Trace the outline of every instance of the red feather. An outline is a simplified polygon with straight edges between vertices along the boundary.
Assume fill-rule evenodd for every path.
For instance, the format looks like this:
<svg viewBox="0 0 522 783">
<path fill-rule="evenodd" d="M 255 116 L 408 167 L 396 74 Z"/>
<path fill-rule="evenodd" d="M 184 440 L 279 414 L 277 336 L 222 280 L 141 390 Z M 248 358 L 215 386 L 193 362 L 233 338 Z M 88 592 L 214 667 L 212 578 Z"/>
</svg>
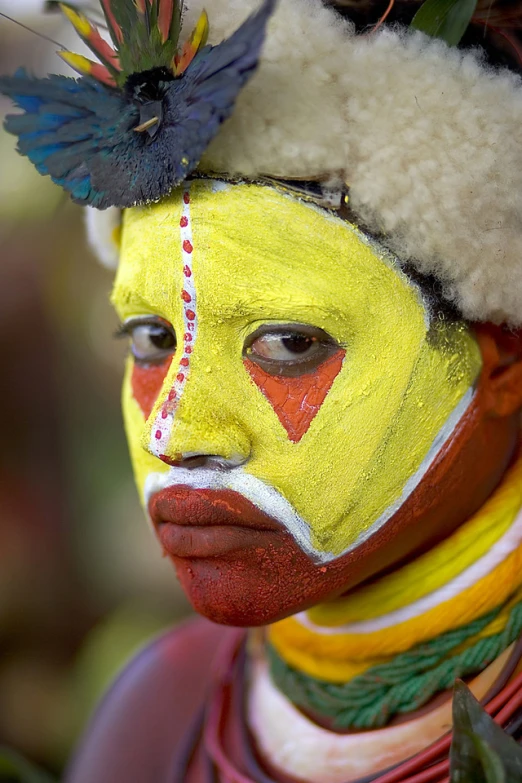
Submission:
<svg viewBox="0 0 522 783">
<path fill-rule="evenodd" d="M 114 49 L 104 39 L 96 28 L 93 27 L 91 34 L 88 39 L 88 42 L 92 49 L 98 56 L 100 59 L 118 71 L 121 71 L 121 68 L 118 56 Z"/>
<path fill-rule="evenodd" d="M 172 24 L 174 8 L 174 0 L 159 0 L 158 22 L 158 26 L 162 39 L 163 43 L 167 41 L 169 37 Z"/>
<path fill-rule="evenodd" d="M 117 87 L 116 82 L 114 78 L 107 68 L 100 64 L 94 62 L 91 72 L 91 76 L 106 85 L 110 87 Z"/>
<path fill-rule="evenodd" d="M 101 0 L 102 5 L 109 24 L 113 32 L 119 43 L 122 43 L 124 39 L 123 33 L 115 17 L 111 7 L 111 0 Z"/>
</svg>

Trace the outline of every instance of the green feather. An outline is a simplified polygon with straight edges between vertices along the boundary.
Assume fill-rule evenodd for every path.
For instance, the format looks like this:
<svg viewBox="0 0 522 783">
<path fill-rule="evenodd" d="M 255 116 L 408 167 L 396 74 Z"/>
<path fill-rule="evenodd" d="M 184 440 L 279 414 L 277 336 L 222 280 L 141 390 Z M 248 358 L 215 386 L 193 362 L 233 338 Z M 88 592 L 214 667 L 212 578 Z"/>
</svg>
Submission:
<svg viewBox="0 0 522 783">
<path fill-rule="evenodd" d="M 172 22 L 167 40 L 163 41 L 158 26 L 158 21 L 161 8 L 161 0 L 144 1 L 144 14 L 140 12 L 134 0 L 108 0 L 108 4 L 116 22 L 121 30 L 121 41 L 113 33 L 122 70 L 118 77 L 118 83 L 122 86 L 130 75 L 159 67 L 171 68 L 178 46 L 181 24 L 183 0 L 175 0 L 173 7 Z M 110 14 L 104 9 L 109 26 L 112 30 Z"/>
<path fill-rule="evenodd" d="M 128 40 L 134 33 L 139 22 L 137 10 L 133 0 L 110 0 L 110 7 L 122 31 L 124 38 Z"/>
<path fill-rule="evenodd" d="M 178 44 L 180 36 L 181 31 L 183 8 L 183 0 L 176 0 L 174 5 L 174 9 L 170 34 L 170 40 L 176 42 L 176 49 Z"/>
</svg>

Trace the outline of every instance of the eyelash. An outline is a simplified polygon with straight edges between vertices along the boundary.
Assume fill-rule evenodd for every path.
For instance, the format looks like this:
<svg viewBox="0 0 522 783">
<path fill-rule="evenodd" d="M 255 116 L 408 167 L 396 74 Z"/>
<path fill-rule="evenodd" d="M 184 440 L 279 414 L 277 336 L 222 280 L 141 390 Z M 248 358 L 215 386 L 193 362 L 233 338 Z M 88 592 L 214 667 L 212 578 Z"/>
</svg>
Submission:
<svg viewBox="0 0 522 783">
<path fill-rule="evenodd" d="M 123 323 L 119 324 L 114 334 L 114 339 L 122 339 L 132 337 L 133 330 L 138 326 L 142 326 L 151 325 L 155 326 L 162 325 L 162 320 L 154 317 L 147 317 L 131 319 Z M 170 325 L 165 321 L 165 329 L 171 329 Z"/>
<path fill-rule="evenodd" d="M 130 333 L 129 324 L 119 324 L 116 330 L 113 335 L 115 339 L 123 339 L 129 337 Z"/>
</svg>

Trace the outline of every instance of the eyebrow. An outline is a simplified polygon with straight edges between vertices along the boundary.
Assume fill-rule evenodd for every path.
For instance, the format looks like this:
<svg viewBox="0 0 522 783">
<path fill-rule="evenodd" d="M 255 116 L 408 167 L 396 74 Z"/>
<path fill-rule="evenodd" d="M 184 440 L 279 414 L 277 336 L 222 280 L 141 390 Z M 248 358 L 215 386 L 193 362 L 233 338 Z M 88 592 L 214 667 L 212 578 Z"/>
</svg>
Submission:
<svg viewBox="0 0 522 783">
<path fill-rule="evenodd" d="M 287 298 L 282 298 L 276 302 L 272 296 L 269 300 L 263 298 L 263 294 L 255 289 L 248 289 L 248 299 L 242 297 L 226 304 L 222 302 L 219 309 L 220 317 L 228 321 L 232 321 L 245 317 L 255 320 L 260 320 L 264 319 L 277 321 L 300 322 L 311 320 L 315 322 L 317 318 L 310 319 L 310 314 L 319 314 L 327 318 L 346 318 L 346 314 L 333 304 L 324 305 L 320 303 L 312 296 L 306 302 L 304 294 L 300 302 Z M 141 295 L 136 289 L 121 283 L 115 285 L 111 294 L 111 302 L 118 298 L 127 305 L 154 315 L 160 315 L 167 317 L 164 311 L 164 306 L 159 308 Z"/>
<path fill-rule="evenodd" d="M 226 320 L 233 320 L 242 316 L 249 316 L 273 318 L 279 318 L 279 316 L 273 316 L 273 312 L 280 312 L 282 317 L 287 317 L 291 313 L 296 316 L 309 314 L 309 312 L 320 313 L 326 316 L 334 316 L 340 313 L 337 308 L 330 306 L 326 307 L 311 299 L 308 304 L 303 301 L 298 303 L 281 298 L 278 302 L 273 299 L 263 301 L 260 295 L 254 293 L 250 301 L 239 299 L 231 303 L 220 306 L 220 313 Z M 293 317 L 289 320 L 296 320 Z"/>
</svg>

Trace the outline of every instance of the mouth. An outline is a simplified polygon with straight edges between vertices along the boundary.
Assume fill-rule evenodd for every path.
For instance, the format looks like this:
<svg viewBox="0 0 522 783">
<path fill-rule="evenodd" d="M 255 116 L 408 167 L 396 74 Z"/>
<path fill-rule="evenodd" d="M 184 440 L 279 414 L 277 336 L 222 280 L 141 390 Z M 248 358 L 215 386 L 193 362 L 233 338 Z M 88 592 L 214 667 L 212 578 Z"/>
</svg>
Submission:
<svg viewBox="0 0 522 783">
<path fill-rule="evenodd" d="M 176 485 L 164 489 L 152 496 L 149 503 L 149 513 L 162 546 L 168 555 L 180 558 L 205 558 L 218 557 L 242 550 L 266 549 L 283 530 L 280 524 L 260 510 L 240 494 L 231 490 L 196 489 L 182 485 Z"/>
</svg>

